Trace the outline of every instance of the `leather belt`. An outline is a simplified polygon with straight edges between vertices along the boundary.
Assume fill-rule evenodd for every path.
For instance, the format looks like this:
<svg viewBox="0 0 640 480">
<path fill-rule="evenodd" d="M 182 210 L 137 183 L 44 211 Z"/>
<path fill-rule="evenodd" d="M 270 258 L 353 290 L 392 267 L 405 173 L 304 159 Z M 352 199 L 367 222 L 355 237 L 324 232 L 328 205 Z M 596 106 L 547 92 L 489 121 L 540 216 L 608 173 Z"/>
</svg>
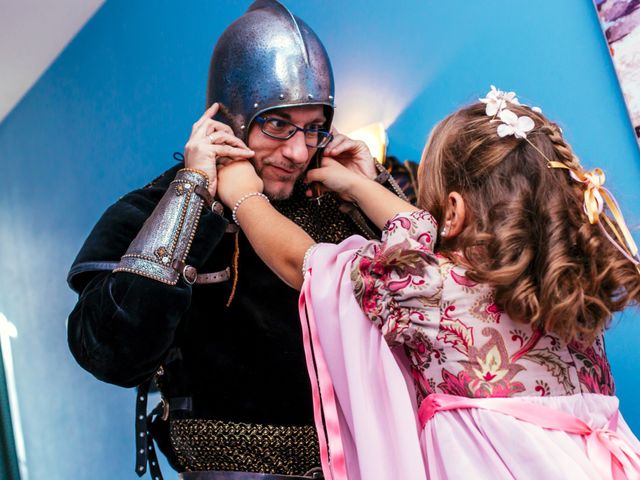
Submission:
<svg viewBox="0 0 640 480">
<path fill-rule="evenodd" d="M 221 271 L 204 274 L 199 274 L 195 267 L 186 264 L 178 259 L 177 259 L 172 262 L 171 267 L 181 274 L 186 282 L 191 285 L 196 284 L 207 284 L 218 283 L 226 281 L 230 278 L 230 268 L 228 267 Z"/>
<path fill-rule="evenodd" d="M 178 478 L 181 480 L 321 480 L 324 478 L 320 468 L 311 471 L 302 476 L 261 473 L 247 472 L 221 471 L 212 471 L 184 472 L 179 474 Z"/>
<path fill-rule="evenodd" d="M 230 269 L 228 266 L 226 269 L 218 272 L 202 274 L 198 274 L 195 283 L 198 284 L 202 284 L 217 283 L 225 281 L 230 278 Z"/>
</svg>

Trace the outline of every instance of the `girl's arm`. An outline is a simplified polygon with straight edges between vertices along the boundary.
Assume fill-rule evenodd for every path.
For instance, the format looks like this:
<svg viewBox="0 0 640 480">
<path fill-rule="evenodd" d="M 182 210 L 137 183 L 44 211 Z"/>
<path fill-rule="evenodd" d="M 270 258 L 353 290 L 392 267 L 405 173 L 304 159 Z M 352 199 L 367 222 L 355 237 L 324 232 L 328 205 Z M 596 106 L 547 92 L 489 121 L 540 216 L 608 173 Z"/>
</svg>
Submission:
<svg viewBox="0 0 640 480">
<path fill-rule="evenodd" d="M 414 211 L 418 209 L 374 181 L 345 167 L 338 162 L 325 157 L 322 161 L 322 167 L 310 170 L 307 174 L 307 180 L 322 183 L 324 187 L 338 194 L 344 199 L 354 202 L 377 227 L 382 230 L 387 221 L 399 213 Z"/>
<path fill-rule="evenodd" d="M 240 226 L 258 255 L 285 283 L 299 290 L 303 282 L 302 268 L 305 254 L 315 242 L 304 230 L 276 210 L 261 196 L 251 196 L 244 200 L 236 212 Z M 328 189 L 336 192 L 343 198 L 356 202 L 366 215 L 381 229 L 390 218 L 401 212 L 418 210 L 380 185 L 330 159 L 324 159 L 321 168 L 310 170 L 307 175 L 307 180 L 320 182 Z M 263 191 L 263 183 L 250 163 L 245 161 L 234 161 L 218 171 L 218 196 L 228 207 L 233 208 L 239 200 L 250 193 Z"/>
<path fill-rule="evenodd" d="M 303 283 L 302 266 L 305 253 L 315 242 L 304 230 L 274 209 L 266 199 L 256 195 L 246 198 L 235 212 L 241 229 L 260 258 L 286 283 L 299 291 Z M 233 209 L 237 202 L 247 194 L 263 191 L 263 183 L 256 173 L 253 166 L 248 161 L 235 161 L 226 165 L 217 172 L 218 182 L 217 193 L 223 203 Z"/>
<path fill-rule="evenodd" d="M 265 199 L 258 196 L 253 196 L 244 201 L 237 211 L 237 217 L 241 227 L 256 252 L 269 268 L 273 270 L 284 282 L 300 291 L 303 281 L 302 267 L 305 253 L 315 242 L 303 229 L 277 211 Z"/>
</svg>

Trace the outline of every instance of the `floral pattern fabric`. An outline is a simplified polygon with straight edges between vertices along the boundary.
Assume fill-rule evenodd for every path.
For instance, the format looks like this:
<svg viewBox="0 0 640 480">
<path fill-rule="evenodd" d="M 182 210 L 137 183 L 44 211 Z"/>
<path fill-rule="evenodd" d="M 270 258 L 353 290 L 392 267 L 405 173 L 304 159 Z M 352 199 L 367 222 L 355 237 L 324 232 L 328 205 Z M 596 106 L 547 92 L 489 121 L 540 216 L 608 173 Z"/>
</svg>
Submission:
<svg viewBox="0 0 640 480">
<path fill-rule="evenodd" d="M 371 241 L 359 250 L 352 264 L 351 276 L 355 295 L 367 317 L 375 323 L 390 346 L 403 345 L 411 361 L 413 376 L 420 399 L 432 393 L 444 393 L 472 397 L 561 396 L 583 393 L 616 394 L 602 335 L 586 350 L 574 343 L 568 344 L 553 334 L 545 334 L 526 324 L 515 322 L 495 304 L 490 286 L 474 282 L 465 276 L 465 269 L 433 251 L 437 233 L 437 223 L 427 211 L 416 211 L 397 215 L 386 224 L 381 241 Z"/>
</svg>

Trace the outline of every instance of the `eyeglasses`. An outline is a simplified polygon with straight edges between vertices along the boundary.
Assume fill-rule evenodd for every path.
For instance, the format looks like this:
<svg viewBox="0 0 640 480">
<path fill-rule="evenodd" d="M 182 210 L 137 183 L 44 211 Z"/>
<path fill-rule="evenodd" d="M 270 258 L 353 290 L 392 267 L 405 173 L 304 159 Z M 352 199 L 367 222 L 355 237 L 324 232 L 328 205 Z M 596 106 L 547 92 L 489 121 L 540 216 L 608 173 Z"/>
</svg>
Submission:
<svg viewBox="0 0 640 480">
<path fill-rule="evenodd" d="M 322 148 L 326 147 L 333 137 L 331 133 L 316 126 L 305 128 L 301 128 L 289 121 L 276 117 L 270 117 L 256 116 L 255 121 L 261 125 L 261 129 L 263 133 L 272 138 L 280 140 L 287 140 L 295 135 L 299 131 L 303 132 L 305 139 L 305 143 L 308 147 L 317 148 Z"/>
</svg>

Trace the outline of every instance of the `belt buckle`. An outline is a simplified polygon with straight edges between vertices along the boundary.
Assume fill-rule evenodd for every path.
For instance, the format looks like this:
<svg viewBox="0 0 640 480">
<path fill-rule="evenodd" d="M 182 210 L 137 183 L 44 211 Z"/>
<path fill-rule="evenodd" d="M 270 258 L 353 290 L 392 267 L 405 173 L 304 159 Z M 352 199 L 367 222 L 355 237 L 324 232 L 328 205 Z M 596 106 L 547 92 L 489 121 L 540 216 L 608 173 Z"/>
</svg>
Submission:
<svg viewBox="0 0 640 480">
<path fill-rule="evenodd" d="M 167 421 L 169 417 L 170 409 L 170 405 L 168 401 L 162 396 L 161 398 L 162 412 L 161 420 L 163 421 Z"/>
<path fill-rule="evenodd" d="M 197 271 L 194 267 L 189 265 L 185 265 L 182 271 L 182 275 L 186 283 L 190 285 L 192 285 L 196 282 L 197 278 Z"/>
</svg>

